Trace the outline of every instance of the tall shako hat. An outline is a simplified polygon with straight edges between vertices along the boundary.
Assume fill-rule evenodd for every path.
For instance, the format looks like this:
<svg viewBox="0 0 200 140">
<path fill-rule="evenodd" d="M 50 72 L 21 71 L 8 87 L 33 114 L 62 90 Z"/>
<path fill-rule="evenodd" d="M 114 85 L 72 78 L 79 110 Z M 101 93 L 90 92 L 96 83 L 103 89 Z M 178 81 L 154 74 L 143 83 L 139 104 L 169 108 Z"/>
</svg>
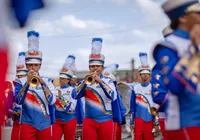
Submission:
<svg viewBox="0 0 200 140">
<path fill-rule="evenodd" d="M 104 65 L 105 56 L 102 54 L 101 53 L 103 39 L 101 38 L 93 38 L 92 41 L 92 46 L 91 53 L 89 57 L 89 65 Z"/>
</svg>

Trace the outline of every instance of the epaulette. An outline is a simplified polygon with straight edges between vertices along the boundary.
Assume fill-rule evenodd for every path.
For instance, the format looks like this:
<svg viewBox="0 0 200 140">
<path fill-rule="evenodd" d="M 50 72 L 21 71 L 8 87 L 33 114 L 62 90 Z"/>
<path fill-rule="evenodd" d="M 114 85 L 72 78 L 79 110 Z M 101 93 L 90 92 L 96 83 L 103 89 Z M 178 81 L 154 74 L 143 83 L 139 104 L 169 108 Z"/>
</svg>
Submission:
<svg viewBox="0 0 200 140">
<path fill-rule="evenodd" d="M 104 75 L 104 79 L 109 80 L 108 82 L 111 83 L 109 82 L 113 82 L 113 80 L 109 77 L 105 77 Z"/>
<path fill-rule="evenodd" d="M 155 66 L 152 68 L 152 72 L 157 69 L 157 65 L 153 65 Z"/>
<path fill-rule="evenodd" d="M 53 78 L 45 77 L 41 76 L 41 78 L 48 82 L 52 82 L 53 84 L 54 79 Z"/>
<path fill-rule="evenodd" d="M 153 50 L 153 54 L 152 52 L 154 59 L 156 58 L 154 57 L 156 53 L 157 55 L 157 51 L 159 51 L 159 49 L 164 48 L 168 48 L 173 50 L 177 52 L 175 45 L 174 45 L 170 42 L 166 40 L 161 42 L 160 42 L 156 44 Z"/>
<path fill-rule="evenodd" d="M 17 79 L 14 80 L 16 81 L 12 81 L 15 83 L 15 86 L 18 82 L 18 84 L 22 84 L 21 80 L 17 78 Z"/>
</svg>

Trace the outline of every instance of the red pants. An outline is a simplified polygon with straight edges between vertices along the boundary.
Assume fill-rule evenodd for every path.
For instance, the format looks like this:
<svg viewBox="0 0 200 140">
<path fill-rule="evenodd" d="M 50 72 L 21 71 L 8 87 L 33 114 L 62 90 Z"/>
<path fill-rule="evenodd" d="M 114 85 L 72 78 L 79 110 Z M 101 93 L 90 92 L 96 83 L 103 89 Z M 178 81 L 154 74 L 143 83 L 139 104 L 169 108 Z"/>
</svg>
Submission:
<svg viewBox="0 0 200 140">
<path fill-rule="evenodd" d="M 92 119 L 86 118 L 85 118 L 83 122 L 83 140 L 113 140 L 113 133 L 114 133 L 113 131 L 114 125 L 112 120 L 101 123 L 99 123 L 96 121 Z"/>
<path fill-rule="evenodd" d="M 19 138 L 20 126 L 19 121 L 14 121 L 13 128 L 12 129 L 11 140 L 19 140 Z"/>
<path fill-rule="evenodd" d="M 115 122 L 114 125 L 114 129 L 113 140 L 121 140 L 121 139 L 122 135 L 121 137 L 122 129 L 121 125 L 119 125 L 119 124 Z"/>
<path fill-rule="evenodd" d="M 53 129 L 52 133 L 53 131 L 53 140 L 61 140 L 63 133 L 64 135 L 64 139 L 67 140 L 73 140 L 75 139 L 76 125 L 77 123 L 76 118 L 72 119 L 71 121 L 67 122 L 62 122 L 58 120 L 56 120 L 56 124 L 53 124 L 52 131 Z"/>
<path fill-rule="evenodd" d="M 159 123 L 163 137 L 163 140 L 167 140 L 168 138 L 168 136 L 165 129 L 165 119 L 159 119 Z"/>
<path fill-rule="evenodd" d="M 180 130 L 170 131 L 166 131 L 169 137 L 167 140 L 199 140 L 200 138 L 199 133 L 200 135 L 200 127 L 192 127 L 188 128 L 185 128 Z"/>
<path fill-rule="evenodd" d="M 135 140 L 154 140 L 154 136 L 152 132 L 153 128 L 153 121 L 147 122 L 146 122 L 143 120 L 139 118 L 135 118 L 135 125 L 134 136 Z"/>
<path fill-rule="evenodd" d="M 38 130 L 34 127 L 28 124 L 23 123 L 22 125 L 21 123 L 20 136 L 20 140 L 51 140 L 51 127 L 49 127 L 41 131 Z"/>
</svg>

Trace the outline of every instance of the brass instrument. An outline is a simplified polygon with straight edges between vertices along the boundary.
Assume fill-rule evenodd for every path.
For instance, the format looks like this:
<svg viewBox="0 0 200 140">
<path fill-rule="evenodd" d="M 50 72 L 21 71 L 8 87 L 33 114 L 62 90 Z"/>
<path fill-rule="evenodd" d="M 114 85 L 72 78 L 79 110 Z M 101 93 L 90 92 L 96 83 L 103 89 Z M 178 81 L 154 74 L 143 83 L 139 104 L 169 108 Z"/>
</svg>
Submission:
<svg viewBox="0 0 200 140">
<path fill-rule="evenodd" d="M 150 107 L 150 111 L 151 115 L 156 116 L 158 116 L 158 111 L 157 113 L 158 110 L 154 107 Z"/>
<path fill-rule="evenodd" d="M 31 77 L 29 81 L 30 86 L 34 88 L 40 84 L 40 80 L 39 77 L 38 77 L 34 75 L 34 76 Z"/>
<path fill-rule="evenodd" d="M 85 83 L 85 84 L 89 85 L 93 85 L 95 82 L 94 76 L 97 75 L 98 75 L 96 71 L 95 71 L 93 75 L 90 74 L 86 75 L 84 79 Z"/>
</svg>

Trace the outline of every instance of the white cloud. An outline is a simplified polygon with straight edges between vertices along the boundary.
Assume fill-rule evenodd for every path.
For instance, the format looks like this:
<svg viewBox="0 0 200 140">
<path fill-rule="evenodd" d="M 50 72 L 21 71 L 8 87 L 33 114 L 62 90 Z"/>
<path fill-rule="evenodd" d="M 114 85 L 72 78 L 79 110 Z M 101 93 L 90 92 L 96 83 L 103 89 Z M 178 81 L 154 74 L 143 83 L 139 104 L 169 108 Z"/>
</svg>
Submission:
<svg viewBox="0 0 200 140">
<path fill-rule="evenodd" d="M 169 21 L 168 20 L 163 12 L 162 8 L 161 7 L 161 3 L 154 2 L 153 0 L 136 0 L 136 2 L 139 7 L 145 16 L 146 21 L 149 23 L 160 23 L 165 24 Z"/>
<path fill-rule="evenodd" d="M 57 20 L 55 23 L 55 24 L 60 25 L 66 25 L 64 26 L 68 25 L 73 27 L 74 28 L 83 29 L 87 28 L 87 25 L 85 21 L 79 19 L 72 15 L 66 15 L 62 17 L 60 18 L 62 19 Z"/>
<path fill-rule="evenodd" d="M 136 29 L 132 31 L 132 33 L 135 37 L 136 36 L 141 39 L 145 40 L 150 43 L 154 42 L 154 41 L 159 39 L 160 38 L 159 34 L 155 32 L 151 32 L 151 33 L 147 31 L 146 32 L 143 30 Z"/>
<path fill-rule="evenodd" d="M 104 30 L 104 32 L 109 32 L 105 30 L 104 29 L 112 27 L 112 25 L 108 23 L 105 23 L 101 21 L 89 19 L 87 20 L 83 20 L 78 18 L 73 15 L 65 15 L 58 19 L 53 21 L 45 20 L 39 20 L 34 22 L 33 25 L 33 29 L 37 30 L 38 31 L 44 36 L 55 36 L 62 35 L 70 31 L 75 31 L 81 35 L 81 30 L 83 33 L 84 34 L 90 32 L 91 32 L 94 30 L 100 29 L 101 31 Z M 88 30 L 87 31 L 87 32 L 84 31 Z"/>
<path fill-rule="evenodd" d="M 102 22 L 103 21 L 91 20 L 93 19 L 83 20 L 78 18 L 73 15 L 65 15 L 63 16 L 59 19 L 54 22 L 53 24 L 56 24 L 58 28 L 60 26 L 64 27 L 62 26 L 66 26 L 69 25 L 67 26 L 72 27 L 76 29 L 102 29 L 107 28 L 112 26 L 111 24 Z"/>
<path fill-rule="evenodd" d="M 74 1 L 72 0 L 56 0 L 60 3 L 63 3 L 70 4 Z"/>
<path fill-rule="evenodd" d="M 39 21 L 35 21 L 33 25 L 34 26 L 33 29 L 40 32 L 40 34 L 42 34 L 44 36 L 52 36 L 59 35 L 63 33 L 63 31 L 60 27 L 55 25 L 53 22 L 46 20 L 37 20 Z"/>
</svg>

